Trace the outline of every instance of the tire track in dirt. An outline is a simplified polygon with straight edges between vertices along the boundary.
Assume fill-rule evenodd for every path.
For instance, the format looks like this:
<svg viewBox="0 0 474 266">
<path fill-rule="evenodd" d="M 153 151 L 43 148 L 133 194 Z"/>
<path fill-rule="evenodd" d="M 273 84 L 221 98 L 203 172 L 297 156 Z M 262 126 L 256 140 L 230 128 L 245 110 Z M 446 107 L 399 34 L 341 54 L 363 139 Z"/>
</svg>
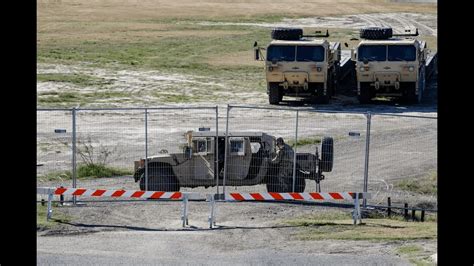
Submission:
<svg viewBox="0 0 474 266">
<path fill-rule="evenodd" d="M 199 25 L 210 26 L 220 25 L 221 26 L 250 26 L 271 28 L 276 27 L 305 27 L 328 28 L 340 28 L 359 29 L 368 26 L 388 26 L 399 32 L 404 32 L 404 28 L 419 28 L 420 34 L 437 36 L 437 29 L 432 27 L 431 25 L 436 25 L 437 15 L 433 14 L 401 13 L 372 13 L 368 14 L 358 14 L 335 17 L 313 17 L 297 19 L 292 19 L 284 18 L 282 21 L 274 23 L 262 23 L 214 22 L 205 21 L 198 23 Z"/>
</svg>

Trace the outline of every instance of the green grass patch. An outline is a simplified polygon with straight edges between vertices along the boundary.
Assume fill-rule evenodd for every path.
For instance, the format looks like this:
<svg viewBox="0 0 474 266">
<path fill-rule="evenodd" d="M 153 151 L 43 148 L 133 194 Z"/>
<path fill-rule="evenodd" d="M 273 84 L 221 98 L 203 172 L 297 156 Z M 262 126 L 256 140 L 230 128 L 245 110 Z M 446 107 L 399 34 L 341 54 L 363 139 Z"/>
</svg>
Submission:
<svg viewBox="0 0 474 266">
<path fill-rule="evenodd" d="M 303 138 L 298 138 L 297 145 L 298 146 L 304 146 L 309 145 L 320 144 L 321 143 L 324 136 L 311 136 Z M 347 138 L 346 136 L 334 136 L 333 139 L 333 141 L 338 141 Z M 287 141 L 288 145 L 292 146 L 293 148 L 295 145 L 295 140 L 293 139 L 291 139 Z"/>
<path fill-rule="evenodd" d="M 66 171 L 66 170 L 64 171 L 54 171 L 41 175 L 40 174 L 37 178 L 41 180 L 42 181 L 55 181 L 68 180 L 72 179 L 72 172 L 70 171 Z"/>
<path fill-rule="evenodd" d="M 423 194 L 437 194 L 437 172 L 432 172 L 420 178 L 408 179 L 401 180 L 396 183 L 395 184 L 395 188 L 396 187 L 402 190 L 418 193 Z"/>
<path fill-rule="evenodd" d="M 40 230 L 51 229 L 60 225 L 60 223 L 65 222 L 69 222 L 71 221 L 71 217 L 61 212 L 59 208 L 54 207 L 58 207 L 58 203 L 52 203 L 53 207 L 53 211 L 52 218 L 48 222 L 46 218 L 47 216 L 47 201 L 43 207 L 39 202 L 37 205 L 37 229 Z"/>
<path fill-rule="evenodd" d="M 114 91 L 103 91 L 99 90 L 97 91 L 88 93 L 58 92 L 52 92 L 40 93 L 37 98 L 37 104 L 44 106 L 70 106 L 85 105 L 95 103 L 100 99 L 121 98 L 128 98 L 131 96 L 127 93 Z"/>
<path fill-rule="evenodd" d="M 405 245 L 398 248 L 397 247 L 396 253 L 401 256 L 406 258 L 413 264 L 418 266 L 422 266 L 433 265 L 433 261 L 432 263 L 430 259 L 425 253 L 424 255 L 424 250 L 421 246 L 412 244 L 410 245 Z"/>
<path fill-rule="evenodd" d="M 109 177 L 118 176 L 129 175 L 133 174 L 133 172 L 129 170 L 112 167 L 104 166 L 106 165 L 94 164 L 83 164 L 78 166 L 77 171 L 78 178 L 94 178 Z"/>
<path fill-rule="evenodd" d="M 286 224 L 304 227 L 301 232 L 296 235 L 300 240 L 323 240 L 327 239 L 344 240 L 359 240 L 382 241 L 408 240 L 427 239 L 437 239 L 437 226 L 435 222 L 408 222 L 397 219 L 363 219 L 363 223 L 355 226 L 350 213 L 334 212 L 336 213 L 327 213 L 297 218 L 285 221 Z"/>
<path fill-rule="evenodd" d="M 124 169 L 102 165 L 96 164 L 88 165 L 84 164 L 80 164 L 77 168 L 77 179 L 84 179 L 97 178 L 130 175 L 134 174 L 132 170 Z M 36 177 L 42 181 L 53 181 L 72 180 L 72 171 L 53 171 Z"/>
<path fill-rule="evenodd" d="M 310 137 L 308 138 L 297 139 L 299 140 L 296 143 L 297 146 L 301 146 L 317 144 L 321 143 L 323 137 Z M 295 146 L 295 140 L 289 140 L 287 144 L 293 147 Z"/>
<path fill-rule="evenodd" d="M 48 74 L 37 74 L 37 82 L 60 82 L 71 83 L 75 85 L 83 87 L 90 86 L 106 85 L 111 83 L 111 81 L 105 79 L 92 76 L 89 75 L 73 73 L 73 74 L 54 73 Z"/>
<path fill-rule="evenodd" d="M 403 246 L 398 248 L 397 251 L 400 254 L 408 254 L 408 255 L 412 254 L 417 253 L 423 250 L 420 246 L 416 245 L 405 245 Z"/>
</svg>

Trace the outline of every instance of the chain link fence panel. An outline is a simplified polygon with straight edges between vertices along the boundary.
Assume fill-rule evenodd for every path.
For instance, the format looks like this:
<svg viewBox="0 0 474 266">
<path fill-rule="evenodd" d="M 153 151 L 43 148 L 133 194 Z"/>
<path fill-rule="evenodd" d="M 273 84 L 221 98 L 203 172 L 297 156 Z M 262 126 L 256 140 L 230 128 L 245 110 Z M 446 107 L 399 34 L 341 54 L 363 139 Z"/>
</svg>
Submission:
<svg viewBox="0 0 474 266">
<path fill-rule="evenodd" d="M 400 206 L 406 203 L 417 207 L 437 209 L 437 117 L 425 117 L 385 115 L 373 115 L 371 122 L 369 173 L 368 189 L 374 197 L 367 203 L 379 205 L 387 205 L 387 198 L 390 197 L 392 204 Z"/>
<path fill-rule="evenodd" d="M 72 112 L 69 110 L 60 110 L 38 109 L 37 112 L 37 151 L 36 155 L 37 159 L 37 186 L 61 187 L 60 186 L 68 187 L 72 186 Z"/>
</svg>

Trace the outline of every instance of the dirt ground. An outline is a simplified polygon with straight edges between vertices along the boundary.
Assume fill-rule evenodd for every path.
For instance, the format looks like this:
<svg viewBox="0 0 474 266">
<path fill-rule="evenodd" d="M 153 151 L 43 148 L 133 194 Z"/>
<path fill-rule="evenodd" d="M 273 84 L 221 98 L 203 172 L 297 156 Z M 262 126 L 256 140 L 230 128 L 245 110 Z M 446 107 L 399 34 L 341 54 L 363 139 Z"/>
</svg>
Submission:
<svg viewBox="0 0 474 266">
<path fill-rule="evenodd" d="M 117 264 L 129 264 L 133 263 L 146 264 L 191 264 L 221 265 L 225 263 L 241 265 L 256 264 L 290 264 L 305 265 L 309 264 L 328 265 L 341 264 L 348 265 L 373 264 L 410 265 L 407 256 L 400 256 L 397 251 L 400 247 L 416 245 L 423 247 L 420 256 L 429 257 L 436 252 L 436 242 L 432 240 L 380 241 L 350 240 L 321 240 L 315 241 L 301 240 L 298 236 L 305 231 L 305 226 L 294 226 L 283 223 L 285 219 L 329 211 L 332 210 L 322 206 L 282 205 L 267 203 L 219 203 L 217 208 L 216 225 L 215 229 L 208 229 L 207 219 L 209 214 L 208 204 L 203 202 L 189 202 L 189 226 L 182 229 L 180 203 L 151 202 L 141 203 L 91 203 L 77 207 L 54 208 L 74 217 L 73 222 L 64 223 L 58 230 L 40 231 L 38 239 L 38 264 L 58 263 L 77 264 L 79 260 L 84 263 Z"/>
</svg>

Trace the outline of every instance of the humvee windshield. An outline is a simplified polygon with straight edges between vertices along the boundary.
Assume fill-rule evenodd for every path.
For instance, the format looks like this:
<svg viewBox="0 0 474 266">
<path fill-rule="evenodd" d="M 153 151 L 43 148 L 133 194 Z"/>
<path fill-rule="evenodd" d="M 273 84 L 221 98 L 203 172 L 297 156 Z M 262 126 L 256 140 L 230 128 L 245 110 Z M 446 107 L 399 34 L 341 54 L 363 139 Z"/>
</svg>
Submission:
<svg viewBox="0 0 474 266">
<path fill-rule="evenodd" d="M 388 61 L 416 61 L 416 48 L 412 45 L 367 45 L 365 46 L 360 46 L 358 50 L 358 61 L 386 61 L 388 56 Z"/>
<path fill-rule="evenodd" d="M 282 46 L 272 45 L 268 47 L 267 60 L 270 61 L 295 61 L 295 53 L 296 55 L 296 61 L 311 61 L 320 62 L 324 61 L 324 47 L 320 46 Z"/>
</svg>

